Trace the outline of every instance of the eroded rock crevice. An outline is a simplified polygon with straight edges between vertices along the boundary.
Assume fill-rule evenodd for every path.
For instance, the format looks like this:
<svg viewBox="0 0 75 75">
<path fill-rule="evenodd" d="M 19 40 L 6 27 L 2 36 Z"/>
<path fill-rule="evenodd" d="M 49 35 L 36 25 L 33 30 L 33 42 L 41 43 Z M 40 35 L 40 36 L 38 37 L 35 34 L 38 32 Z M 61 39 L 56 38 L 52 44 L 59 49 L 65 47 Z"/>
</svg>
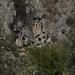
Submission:
<svg viewBox="0 0 75 75">
<path fill-rule="evenodd" d="M 14 33 L 14 41 L 17 45 L 22 46 L 27 46 L 33 44 L 38 46 L 42 46 L 44 45 L 56 43 L 57 41 L 62 39 L 64 38 L 66 33 L 67 33 L 70 27 L 69 28 L 66 22 L 67 17 L 73 13 L 75 13 L 75 0 L 67 0 L 69 1 L 65 0 L 26 0 L 25 4 L 27 3 L 28 5 L 24 8 L 23 9 L 21 13 L 19 9 L 18 12 L 15 8 L 14 2 L 11 0 L 1 0 L 0 3 L 0 18 L 2 19 L 3 23 L 3 27 L 5 31 L 8 35 L 9 32 L 9 34 Z"/>
</svg>

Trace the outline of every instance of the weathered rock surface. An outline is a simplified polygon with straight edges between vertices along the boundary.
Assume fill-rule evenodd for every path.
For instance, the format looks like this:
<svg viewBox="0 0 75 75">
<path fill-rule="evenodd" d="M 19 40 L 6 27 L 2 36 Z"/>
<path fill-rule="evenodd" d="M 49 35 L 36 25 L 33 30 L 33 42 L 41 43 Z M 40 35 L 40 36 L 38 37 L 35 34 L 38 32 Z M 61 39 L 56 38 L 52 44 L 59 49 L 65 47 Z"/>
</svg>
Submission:
<svg viewBox="0 0 75 75">
<path fill-rule="evenodd" d="M 0 5 L 0 14 L 1 12 L 0 17 L 1 17 L 3 21 L 3 25 L 6 31 L 6 33 L 11 33 L 12 30 L 15 34 L 15 41 L 17 45 L 21 46 L 25 46 L 30 44 L 34 44 L 38 46 L 40 45 L 40 46 L 53 43 L 57 42 L 57 40 L 60 40 L 64 38 L 65 37 L 65 33 L 68 32 L 69 28 L 66 23 L 66 21 L 67 17 L 73 13 L 75 13 L 75 0 L 59 0 L 56 2 L 50 2 L 50 0 L 26 0 L 26 3 L 30 4 L 26 7 L 26 11 L 23 15 L 16 17 L 16 13 L 14 7 L 14 2 L 13 4 L 12 0 L 1 0 L 0 3 L 1 4 L 3 5 Z M 14 14 L 14 18 L 13 16 Z"/>
<path fill-rule="evenodd" d="M 2 19 L 3 25 L 3 29 L 4 29 L 6 33 L 10 33 L 10 27 L 9 29 L 10 25 L 11 23 L 12 25 L 13 21 L 13 15 L 17 16 L 16 15 L 16 12 L 14 8 L 14 2 L 11 0 L 0 0 L 0 19 Z"/>
</svg>

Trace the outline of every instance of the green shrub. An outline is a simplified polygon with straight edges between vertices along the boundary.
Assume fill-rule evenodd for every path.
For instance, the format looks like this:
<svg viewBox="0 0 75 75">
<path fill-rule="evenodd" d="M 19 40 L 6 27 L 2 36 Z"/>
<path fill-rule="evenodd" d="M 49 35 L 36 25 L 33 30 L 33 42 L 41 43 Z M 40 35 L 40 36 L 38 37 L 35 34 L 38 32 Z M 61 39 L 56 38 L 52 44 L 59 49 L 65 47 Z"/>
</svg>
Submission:
<svg viewBox="0 0 75 75">
<path fill-rule="evenodd" d="M 2 43 L 0 40 L 0 75 L 30 75 L 35 74 L 36 70 L 36 65 L 32 65 L 32 64 L 29 60 L 27 56 L 19 56 L 20 50 L 20 49 L 16 44 L 12 43 L 10 36 L 8 36 L 8 39 L 2 40 Z"/>
<path fill-rule="evenodd" d="M 15 8 L 16 6 L 17 16 L 22 15 L 26 14 L 25 13 L 25 9 L 27 5 L 28 7 L 28 4 L 25 4 L 25 1 L 27 0 L 13 0 L 14 4 Z"/>
<path fill-rule="evenodd" d="M 30 56 L 30 59 L 32 63 L 37 65 L 38 74 L 42 74 L 53 75 L 61 75 L 62 73 L 65 69 L 65 65 L 64 64 L 66 61 L 66 50 L 62 49 L 62 51 L 59 47 L 55 46 L 56 47 L 52 46 L 44 46 L 46 47 L 38 48 L 36 47 L 32 48 L 28 48 Z"/>
<path fill-rule="evenodd" d="M 69 44 L 72 46 L 68 46 L 69 50 L 68 48 L 68 57 L 69 55 L 67 63 L 70 75 L 75 75 L 75 62 L 74 64 L 75 60 L 75 14 L 73 14 L 67 19 L 66 23 L 67 21 L 67 23 L 70 27 L 69 34 L 68 32 L 67 37 L 70 42 Z"/>
<path fill-rule="evenodd" d="M 67 18 L 66 21 L 67 25 L 71 27 L 75 27 L 75 14 L 73 14 Z"/>
</svg>

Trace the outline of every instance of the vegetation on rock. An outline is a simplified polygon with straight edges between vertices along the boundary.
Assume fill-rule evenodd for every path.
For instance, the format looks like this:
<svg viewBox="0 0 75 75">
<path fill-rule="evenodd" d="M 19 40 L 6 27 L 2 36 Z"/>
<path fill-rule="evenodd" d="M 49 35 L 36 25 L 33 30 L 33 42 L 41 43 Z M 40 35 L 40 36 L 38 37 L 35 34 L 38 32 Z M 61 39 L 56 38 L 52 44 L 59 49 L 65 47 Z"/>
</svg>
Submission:
<svg viewBox="0 0 75 75">
<path fill-rule="evenodd" d="M 25 14 L 25 9 L 28 4 L 25 4 L 25 1 L 27 0 L 13 0 L 15 8 L 16 8 L 17 16 Z"/>
<path fill-rule="evenodd" d="M 67 59 L 66 54 L 66 50 L 65 49 L 60 47 L 61 46 L 54 46 L 50 45 L 52 46 L 46 46 L 39 48 L 35 47 L 31 48 L 28 48 L 30 57 L 31 62 L 32 60 L 33 65 L 36 64 L 37 66 L 37 70 L 38 70 L 37 74 L 40 75 L 44 75 L 42 74 L 49 75 L 61 75 L 63 71 L 64 72 L 66 70 L 65 63 Z"/>
<path fill-rule="evenodd" d="M 69 47 L 69 53 L 68 51 L 69 56 L 68 54 L 69 57 L 68 62 L 68 66 L 70 74 L 71 75 L 75 75 L 75 62 L 74 64 L 75 60 L 75 14 L 73 14 L 69 17 L 68 17 L 66 21 L 67 21 L 67 23 L 70 27 L 69 33 L 67 35 L 69 41 L 70 41 L 69 45 L 71 45 L 67 47 Z"/>
<path fill-rule="evenodd" d="M 9 35 L 7 35 L 3 32 L 2 27 L 2 22 L 0 18 L 0 75 L 62 75 L 64 71 L 69 73 L 69 75 L 75 75 L 75 14 L 72 15 L 66 19 L 66 22 L 67 24 L 70 28 L 69 32 L 66 34 L 66 38 L 58 43 L 56 37 L 55 39 L 55 35 L 54 37 L 53 35 L 51 39 L 55 42 L 57 42 L 57 43 L 53 44 L 54 45 L 43 46 L 40 48 L 34 46 L 30 46 L 25 48 L 25 51 L 23 51 L 24 55 L 20 55 L 20 54 L 22 50 L 22 48 L 17 46 L 14 42 L 13 39 L 14 39 L 14 35 L 13 33 Z M 14 2 L 14 4 L 15 8 L 16 6 L 17 16 L 23 16 L 24 12 L 25 14 L 26 3 L 25 5 L 25 0 L 13 0 Z M 46 2 L 44 3 L 47 7 L 47 10 L 52 14 L 53 12 L 54 16 L 57 12 L 57 9 L 53 6 L 55 5 L 46 4 L 48 3 L 52 3 L 50 2 L 55 3 L 59 1 L 57 0 L 46 0 Z"/>
</svg>

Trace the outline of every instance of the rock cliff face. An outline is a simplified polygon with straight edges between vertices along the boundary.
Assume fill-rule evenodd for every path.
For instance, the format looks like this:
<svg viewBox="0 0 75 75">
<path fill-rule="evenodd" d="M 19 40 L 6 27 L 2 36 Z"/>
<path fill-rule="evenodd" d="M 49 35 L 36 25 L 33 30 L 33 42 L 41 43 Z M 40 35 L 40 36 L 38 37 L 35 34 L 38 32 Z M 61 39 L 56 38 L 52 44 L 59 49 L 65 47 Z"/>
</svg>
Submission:
<svg viewBox="0 0 75 75">
<path fill-rule="evenodd" d="M 10 28 L 9 27 L 13 22 L 13 15 L 16 15 L 16 12 L 14 8 L 14 4 L 12 0 L 0 0 L 0 19 L 2 19 L 3 25 L 3 31 L 4 29 L 6 33 L 10 33 Z"/>
<path fill-rule="evenodd" d="M 17 14 L 14 7 L 14 2 L 11 0 L 0 0 L 0 16 L 3 21 L 3 26 L 5 29 L 6 33 L 9 33 L 14 32 L 15 34 L 15 39 L 14 39 L 16 44 L 20 46 L 27 46 L 25 45 L 33 44 L 39 46 L 56 43 L 57 41 L 63 39 L 65 37 L 65 33 L 68 32 L 69 28 L 66 23 L 66 21 L 67 17 L 73 13 L 75 13 L 75 0 L 26 0 L 25 4 L 26 3 L 28 3 L 28 5 L 25 10 L 25 11 L 22 15 L 18 16 L 15 15 Z"/>
</svg>

